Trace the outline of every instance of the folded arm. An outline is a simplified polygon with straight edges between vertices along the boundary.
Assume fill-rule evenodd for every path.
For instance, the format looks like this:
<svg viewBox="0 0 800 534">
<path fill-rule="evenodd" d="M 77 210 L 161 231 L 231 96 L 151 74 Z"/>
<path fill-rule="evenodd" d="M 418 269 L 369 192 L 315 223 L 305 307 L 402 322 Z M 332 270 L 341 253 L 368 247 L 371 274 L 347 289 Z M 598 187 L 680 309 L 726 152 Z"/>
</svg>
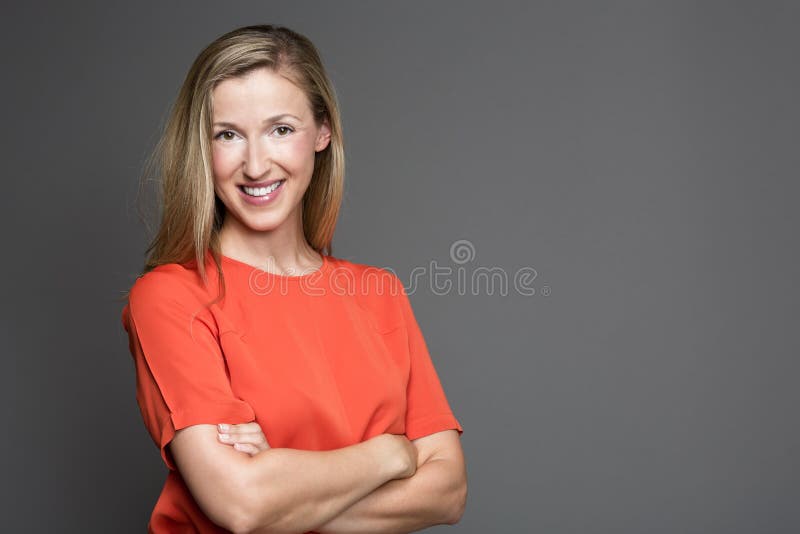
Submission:
<svg viewBox="0 0 800 534">
<path fill-rule="evenodd" d="M 316 529 L 388 481 L 413 475 L 417 461 L 403 449 L 400 436 L 383 434 L 357 444 L 329 451 L 312 451 L 284 448 L 270 448 L 252 457 L 219 442 L 215 425 L 200 424 L 177 431 L 169 446 L 178 468 L 195 500 L 212 521 L 234 532 L 281 533 L 296 533 Z"/>
<path fill-rule="evenodd" d="M 412 441 L 419 451 L 417 471 L 412 477 L 390 481 L 381 486 L 317 529 L 321 534 L 392 533 L 408 533 L 438 524 L 453 524 L 459 521 L 465 507 L 467 492 L 467 475 L 459 436 L 457 430 L 445 430 Z"/>
</svg>

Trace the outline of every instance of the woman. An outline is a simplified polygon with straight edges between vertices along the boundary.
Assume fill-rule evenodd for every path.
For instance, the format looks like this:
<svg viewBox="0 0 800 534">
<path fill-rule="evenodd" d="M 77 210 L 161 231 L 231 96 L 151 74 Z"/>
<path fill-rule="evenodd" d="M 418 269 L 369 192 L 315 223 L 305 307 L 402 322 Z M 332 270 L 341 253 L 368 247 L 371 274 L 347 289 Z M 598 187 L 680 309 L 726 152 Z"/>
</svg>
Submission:
<svg viewBox="0 0 800 534">
<path fill-rule="evenodd" d="M 331 242 L 343 191 L 343 141 L 336 97 L 312 42 L 287 28 L 262 25 L 239 28 L 220 37 L 199 54 L 185 80 L 158 148 L 163 184 L 163 214 L 142 275 L 133 283 L 122 316 L 136 368 L 137 399 L 145 424 L 170 472 L 149 521 L 149 532 L 409 532 L 437 524 L 458 522 L 466 501 L 466 474 L 460 442 L 461 427 L 448 404 L 402 284 L 391 272 L 331 256 Z"/>
</svg>

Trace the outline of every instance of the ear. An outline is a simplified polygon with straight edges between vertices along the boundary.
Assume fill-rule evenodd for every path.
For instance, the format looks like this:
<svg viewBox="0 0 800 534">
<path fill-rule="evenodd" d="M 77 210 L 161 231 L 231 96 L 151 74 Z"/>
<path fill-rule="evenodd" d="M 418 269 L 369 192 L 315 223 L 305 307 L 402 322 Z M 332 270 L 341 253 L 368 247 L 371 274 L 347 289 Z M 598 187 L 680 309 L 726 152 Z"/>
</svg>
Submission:
<svg viewBox="0 0 800 534">
<path fill-rule="evenodd" d="M 319 129 L 315 144 L 315 152 L 319 152 L 325 149 L 329 145 L 331 136 L 331 132 L 328 120 L 326 117 Z"/>
</svg>

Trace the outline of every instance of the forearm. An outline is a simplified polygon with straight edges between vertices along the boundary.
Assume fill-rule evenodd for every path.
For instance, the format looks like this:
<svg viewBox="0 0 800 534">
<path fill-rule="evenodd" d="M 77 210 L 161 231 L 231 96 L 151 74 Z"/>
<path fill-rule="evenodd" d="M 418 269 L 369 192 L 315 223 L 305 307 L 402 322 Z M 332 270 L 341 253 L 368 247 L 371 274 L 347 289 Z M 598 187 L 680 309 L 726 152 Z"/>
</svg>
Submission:
<svg viewBox="0 0 800 534">
<path fill-rule="evenodd" d="M 438 524 L 448 524 L 457 521 L 463 509 L 466 496 L 466 473 L 460 470 L 448 459 L 431 459 L 418 467 L 416 472 L 412 477 L 394 480 L 386 483 L 348 508 L 331 520 L 317 529 L 321 534 L 394 533 L 408 533 Z"/>
<path fill-rule="evenodd" d="M 311 451 L 283 448 L 272 448 L 250 458 L 246 477 L 250 504 L 250 524 L 254 533 L 261 534 L 286 532 L 297 533 L 316 529 L 388 481 L 392 480 L 405 469 L 395 458 L 387 456 L 384 442 L 379 437 L 347 447 L 326 451 Z"/>
</svg>

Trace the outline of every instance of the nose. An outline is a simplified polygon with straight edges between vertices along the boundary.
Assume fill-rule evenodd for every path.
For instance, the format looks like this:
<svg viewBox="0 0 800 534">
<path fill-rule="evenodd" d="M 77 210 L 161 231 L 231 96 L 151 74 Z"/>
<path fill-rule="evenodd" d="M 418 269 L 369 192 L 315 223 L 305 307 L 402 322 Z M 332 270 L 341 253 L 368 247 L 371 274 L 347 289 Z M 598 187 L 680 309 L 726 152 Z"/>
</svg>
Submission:
<svg viewBox="0 0 800 534">
<path fill-rule="evenodd" d="M 247 144 L 243 166 L 243 172 L 248 178 L 258 179 L 268 172 L 271 165 L 271 160 L 265 146 L 256 141 Z"/>
</svg>

